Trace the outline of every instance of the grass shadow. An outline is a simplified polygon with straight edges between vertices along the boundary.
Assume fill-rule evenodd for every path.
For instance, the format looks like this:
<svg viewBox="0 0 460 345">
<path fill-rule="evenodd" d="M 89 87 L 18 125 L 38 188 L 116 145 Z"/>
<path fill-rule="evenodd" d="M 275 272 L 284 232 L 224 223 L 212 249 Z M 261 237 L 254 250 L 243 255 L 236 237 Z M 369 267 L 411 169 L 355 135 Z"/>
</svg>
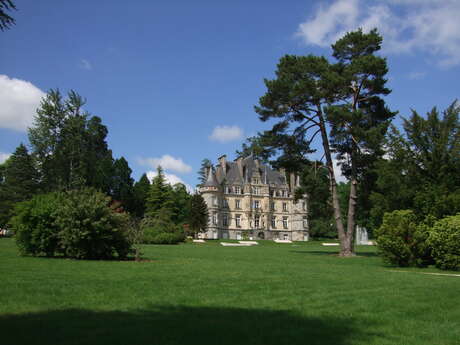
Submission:
<svg viewBox="0 0 460 345">
<path fill-rule="evenodd" d="M 87 345 L 100 344 L 122 345 L 172 344 L 191 345 L 189 344 L 211 345 L 220 344 L 224 345 L 247 344 L 275 345 L 284 344 L 294 345 L 321 344 L 346 345 L 358 342 L 369 343 L 371 335 L 363 332 L 371 327 L 362 321 L 332 317 L 323 319 L 303 317 L 290 312 L 250 309 L 195 307 L 171 307 L 166 306 L 136 311 L 94 311 L 78 309 L 59 310 L 15 315 L 0 315 L 0 332 L 3 344 L 27 345 L 34 344 Z"/>
</svg>

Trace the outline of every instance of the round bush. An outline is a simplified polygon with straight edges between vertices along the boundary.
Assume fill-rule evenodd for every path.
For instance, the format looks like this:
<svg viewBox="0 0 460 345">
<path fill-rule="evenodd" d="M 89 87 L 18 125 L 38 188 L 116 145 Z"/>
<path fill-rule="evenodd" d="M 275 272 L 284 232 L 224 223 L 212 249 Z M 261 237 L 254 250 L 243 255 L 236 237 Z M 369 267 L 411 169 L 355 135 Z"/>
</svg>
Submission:
<svg viewBox="0 0 460 345">
<path fill-rule="evenodd" d="M 130 245 L 127 232 L 127 224 L 128 218 L 126 214 L 114 212 L 109 206 L 110 198 L 105 195 L 90 188 L 71 191 L 66 193 L 59 208 L 56 220 L 56 224 L 59 228 L 59 237 L 60 249 L 65 256 L 84 259 L 109 259 L 115 257 L 124 258 L 130 253 Z"/>
<path fill-rule="evenodd" d="M 460 270 L 460 214 L 444 218 L 436 222 L 429 232 L 428 243 L 432 248 L 432 253 L 436 266 L 442 269 L 453 270 Z"/>
<path fill-rule="evenodd" d="M 428 235 L 428 227 L 422 224 L 418 224 L 415 214 L 410 210 L 399 210 L 389 213 L 385 213 L 382 224 L 375 234 L 379 253 L 385 261 L 391 264 L 401 266 L 418 266 L 420 267 L 427 266 L 431 260 L 430 249 L 426 242 Z"/>
<path fill-rule="evenodd" d="M 15 215 L 11 221 L 13 230 L 15 234 L 15 239 L 21 253 L 26 254 L 52 256 L 57 251 L 59 239 L 58 236 L 58 229 L 55 222 L 60 203 L 62 198 L 60 193 L 49 193 L 51 194 L 38 195 L 30 200 L 18 204 L 15 209 Z"/>
<path fill-rule="evenodd" d="M 108 206 L 110 199 L 102 193 L 90 188 L 61 193 L 52 193 L 44 195 L 37 195 L 33 199 L 18 206 L 16 211 L 17 215 L 13 218 L 13 228 L 16 234 L 16 241 L 23 254 L 40 255 L 44 254 L 50 256 L 58 254 L 62 254 L 67 257 L 82 259 L 97 259 L 124 258 L 131 252 L 131 244 L 128 238 L 127 227 L 128 218 L 126 214 L 116 213 Z"/>
</svg>

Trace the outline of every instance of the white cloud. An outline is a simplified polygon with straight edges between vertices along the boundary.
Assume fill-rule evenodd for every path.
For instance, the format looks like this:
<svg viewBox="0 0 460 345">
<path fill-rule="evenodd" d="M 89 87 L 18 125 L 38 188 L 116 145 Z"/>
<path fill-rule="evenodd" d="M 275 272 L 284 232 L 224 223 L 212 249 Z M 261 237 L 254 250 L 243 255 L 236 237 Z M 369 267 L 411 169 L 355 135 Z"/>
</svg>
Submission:
<svg viewBox="0 0 460 345">
<path fill-rule="evenodd" d="M 88 70 L 92 70 L 92 64 L 86 59 L 81 59 L 79 62 L 79 66 L 81 69 Z"/>
<path fill-rule="evenodd" d="M 191 193 L 193 192 L 193 188 L 188 184 L 184 182 L 181 178 L 173 174 L 164 173 L 164 175 L 165 179 L 168 184 L 173 185 L 177 183 L 181 183 L 185 185 L 186 189 Z M 157 171 L 147 171 L 146 175 L 148 179 L 152 182 L 153 178 L 157 175 Z"/>
<path fill-rule="evenodd" d="M 0 128 L 5 128 L 20 131 L 25 131 L 33 123 L 33 119 L 42 97 L 44 97 L 45 93 L 28 81 L 12 78 L 5 75 L 0 75 Z"/>
<path fill-rule="evenodd" d="M 156 169 L 159 166 L 166 170 L 170 170 L 175 171 L 181 173 L 188 173 L 192 171 L 192 167 L 184 162 L 181 158 L 176 158 L 170 155 L 166 154 L 159 158 L 139 158 L 138 161 L 139 165 L 148 166 Z"/>
<path fill-rule="evenodd" d="M 243 136 L 243 130 L 237 126 L 218 126 L 213 129 L 212 133 L 209 138 L 210 140 L 219 142 L 224 143 L 232 141 L 241 139 Z"/>
<path fill-rule="evenodd" d="M 446 0 L 442 1 L 426 0 L 386 0 L 382 1 L 356 0 L 335 0 L 328 6 L 321 6 L 316 9 L 314 15 L 299 25 L 297 34 L 306 44 L 327 47 L 347 32 L 355 30 L 360 27 L 366 32 L 376 26 L 384 38 L 383 48 L 386 53 L 411 53 L 424 52 L 436 57 L 438 64 L 443 67 L 447 67 L 460 64 L 460 4 L 459 0 Z"/>
<path fill-rule="evenodd" d="M 10 154 L 2 152 L 0 152 L 0 164 L 4 163 L 10 156 Z"/>
</svg>

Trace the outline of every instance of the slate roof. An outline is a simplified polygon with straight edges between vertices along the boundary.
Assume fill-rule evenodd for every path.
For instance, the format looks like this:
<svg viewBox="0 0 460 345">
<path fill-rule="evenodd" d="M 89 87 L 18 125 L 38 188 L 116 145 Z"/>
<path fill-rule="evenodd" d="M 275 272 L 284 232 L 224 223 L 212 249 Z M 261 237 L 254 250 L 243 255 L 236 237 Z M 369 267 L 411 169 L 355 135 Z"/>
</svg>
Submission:
<svg viewBox="0 0 460 345">
<path fill-rule="evenodd" d="M 243 159 L 241 163 L 243 172 L 245 173 L 246 180 L 245 182 L 236 161 L 232 161 L 226 162 L 226 174 L 223 170 L 221 165 L 217 165 L 216 172 L 210 175 L 214 175 L 218 184 L 222 184 L 224 182 L 227 184 L 242 184 L 251 180 L 254 175 L 259 174 L 262 183 L 266 183 L 280 186 L 286 184 L 286 178 L 279 172 L 272 169 L 266 165 L 261 163 L 256 163 L 256 161 L 251 155 Z M 208 180 L 205 185 L 205 187 L 209 180 L 209 175 Z"/>
<path fill-rule="evenodd" d="M 213 173 L 212 168 L 209 168 L 208 175 L 206 182 L 204 183 L 203 187 L 218 187 L 219 185 L 218 180 L 217 182 L 216 175 Z"/>
</svg>

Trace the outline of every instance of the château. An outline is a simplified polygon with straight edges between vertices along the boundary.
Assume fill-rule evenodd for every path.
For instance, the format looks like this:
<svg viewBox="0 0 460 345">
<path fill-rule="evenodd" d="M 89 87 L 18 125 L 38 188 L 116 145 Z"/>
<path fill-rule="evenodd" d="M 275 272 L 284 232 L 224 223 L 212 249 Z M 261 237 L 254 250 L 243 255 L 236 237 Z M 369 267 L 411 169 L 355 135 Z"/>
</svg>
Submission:
<svg viewBox="0 0 460 345">
<path fill-rule="evenodd" d="M 291 173 L 288 177 L 284 169 L 274 170 L 262 163 L 251 155 L 245 158 L 241 157 L 233 161 L 228 161 L 226 155 L 219 157 L 217 167 L 210 167 L 207 172 L 206 182 L 200 186 L 199 191 L 207 204 L 210 218 L 207 231 L 203 237 L 210 239 L 274 239 L 298 241 L 308 241 L 307 197 L 296 201 L 294 197 L 295 190 L 299 185 L 299 177 Z"/>
</svg>

